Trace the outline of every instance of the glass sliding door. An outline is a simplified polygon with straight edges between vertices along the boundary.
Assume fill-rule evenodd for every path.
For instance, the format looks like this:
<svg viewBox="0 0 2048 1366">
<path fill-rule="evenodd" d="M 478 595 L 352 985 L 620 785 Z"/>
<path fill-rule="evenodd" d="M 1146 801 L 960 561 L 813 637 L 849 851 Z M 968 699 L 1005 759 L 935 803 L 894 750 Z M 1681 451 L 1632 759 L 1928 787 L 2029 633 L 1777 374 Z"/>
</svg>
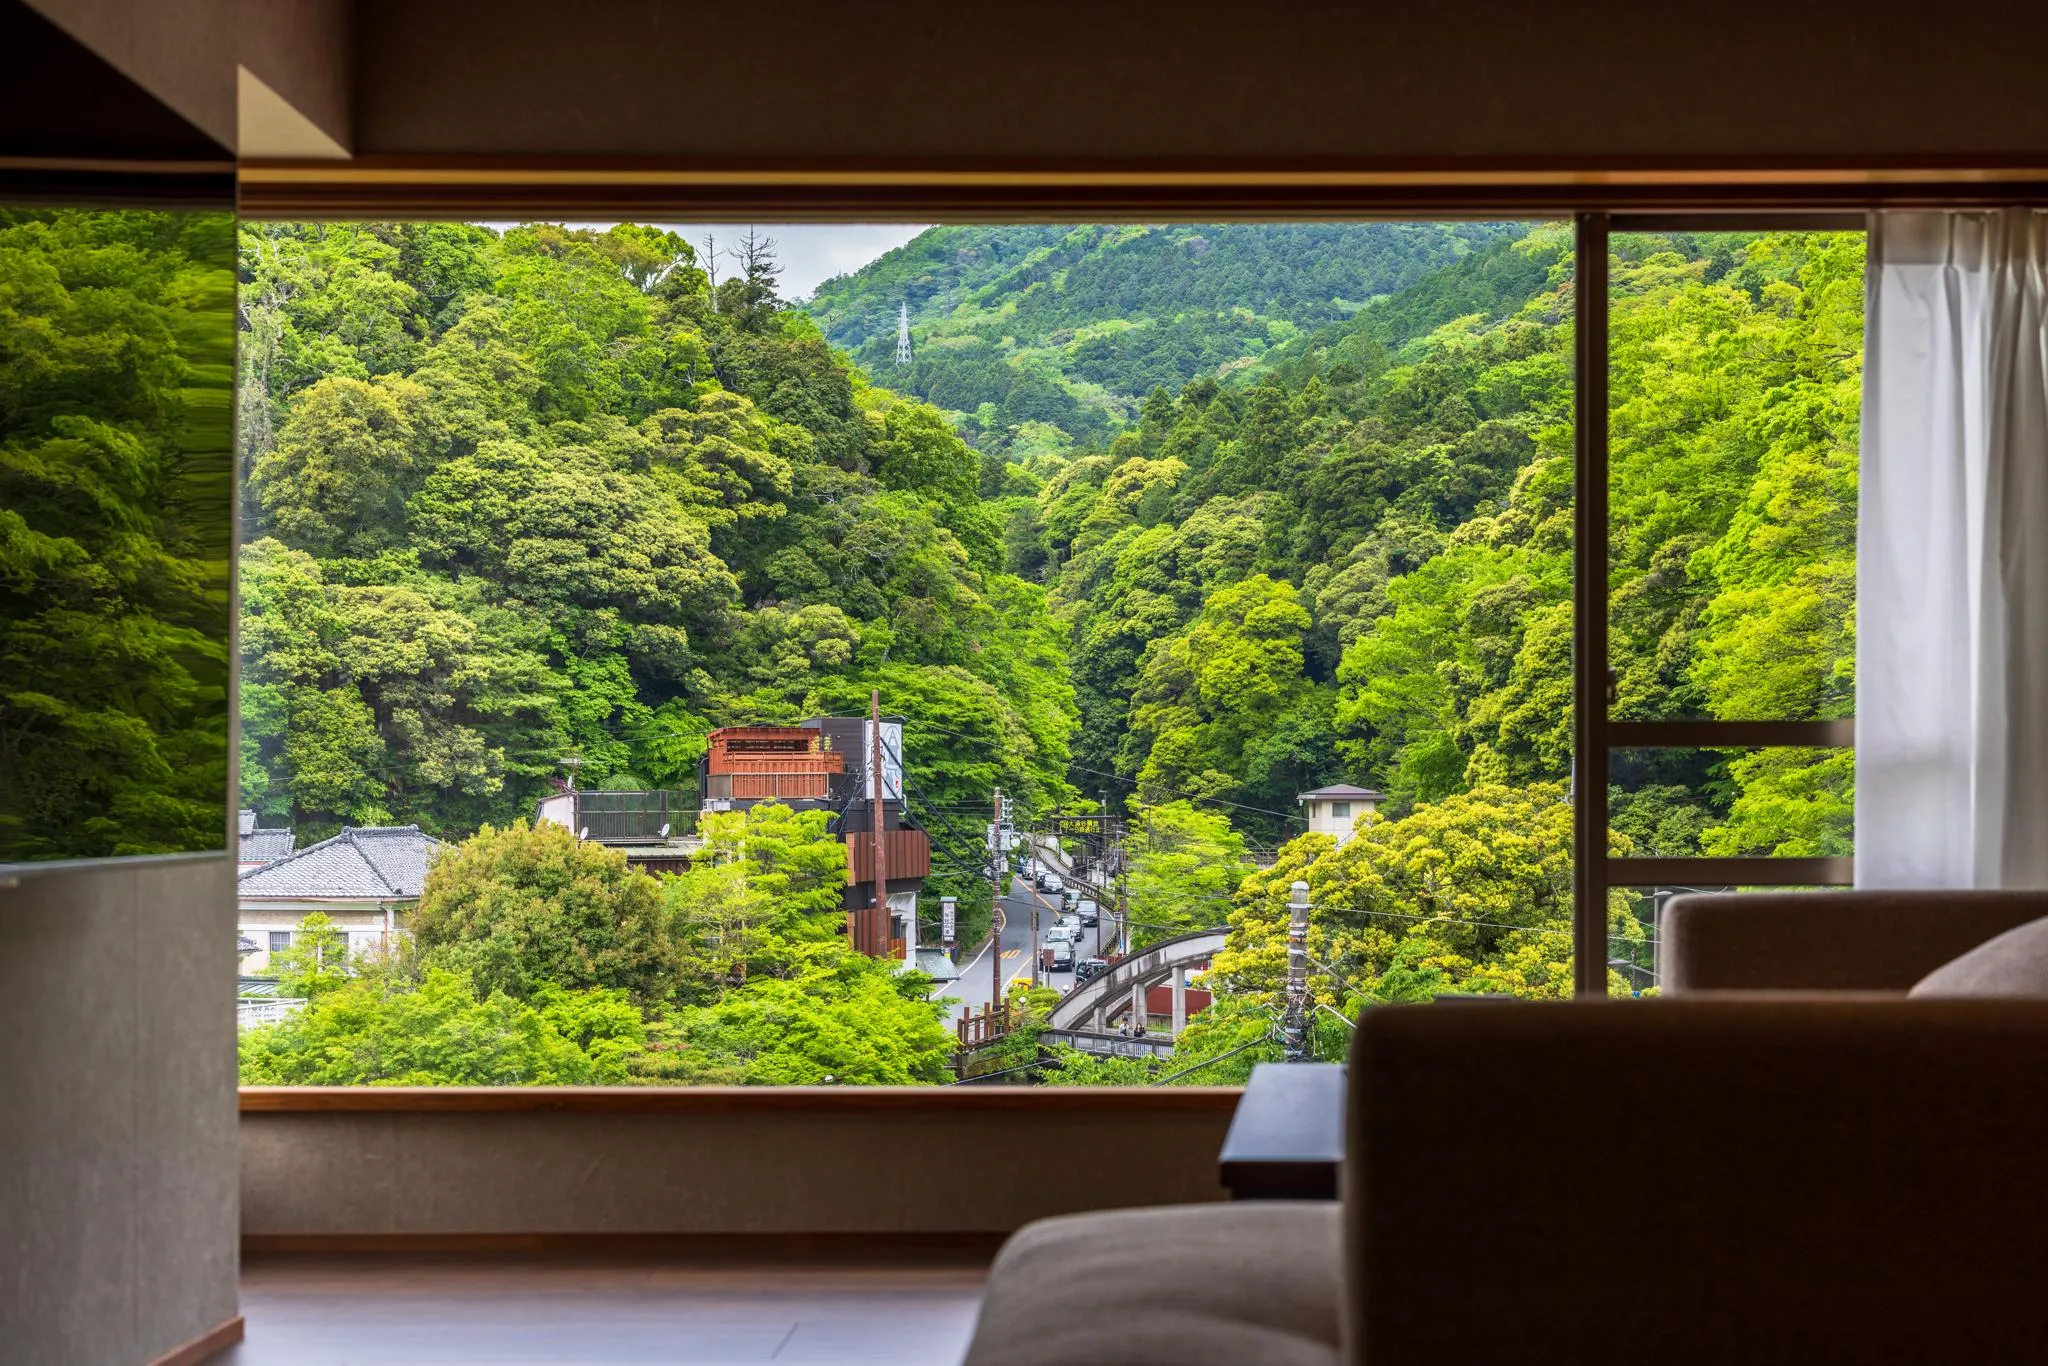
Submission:
<svg viewBox="0 0 2048 1366">
<path fill-rule="evenodd" d="M 1599 540 L 1598 582 L 1581 586 L 1580 611 L 1597 614 L 1604 638 L 1597 668 L 1580 671 L 1581 706 L 1598 709 L 1581 749 L 1581 771 L 1605 781 L 1579 794 L 1582 819 L 1605 819 L 1607 858 L 1581 870 L 1581 900 L 1598 895 L 1601 925 L 1581 922 L 1618 984 L 1639 992 L 1658 982 L 1661 909 L 1675 891 L 1746 886 L 1818 886 L 1848 883 L 1853 845 L 1853 700 L 1857 426 L 1861 391 L 1863 233 L 1842 222 L 1700 220 L 1585 222 L 1581 249 L 1604 241 L 1608 278 L 1601 304 L 1598 394 L 1605 431 L 1581 434 L 1601 443 L 1599 514 L 1587 507 L 1580 526 Z"/>
</svg>

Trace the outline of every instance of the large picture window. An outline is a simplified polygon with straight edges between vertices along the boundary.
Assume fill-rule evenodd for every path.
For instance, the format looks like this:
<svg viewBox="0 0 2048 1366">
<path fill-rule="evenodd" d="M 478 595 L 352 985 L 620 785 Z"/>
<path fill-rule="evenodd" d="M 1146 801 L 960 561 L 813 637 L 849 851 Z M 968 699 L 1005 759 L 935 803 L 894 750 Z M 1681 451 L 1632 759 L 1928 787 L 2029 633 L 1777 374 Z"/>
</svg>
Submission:
<svg viewBox="0 0 2048 1366">
<path fill-rule="evenodd" d="M 243 919 L 303 931 L 244 981 L 280 1004 L 241 1037 L 249 1083 L 1221 1083 L 1282 1052 L 1289 920 L 1308 921 L 1308 1046 L 1335 1057 L 1359 1009 L 1457 992 L 1554 999 L 1654 984 L 1657 887 L 1766 856 L 1810 882 L 1848 852 L 1846 757 L 1822 751 L 1847 713 L 1859 264 L 1853 234 L 1676 229 L 1601 237 L 1602 470 L 1596 471 L 1615 702 L 1594 742 L 1611 831 L 1589 888 L 1574 586 L 1585 518 L 1583 227 L 1553 223 L 848 227 L 250 222 L 242 228 Z"/>
</svg>

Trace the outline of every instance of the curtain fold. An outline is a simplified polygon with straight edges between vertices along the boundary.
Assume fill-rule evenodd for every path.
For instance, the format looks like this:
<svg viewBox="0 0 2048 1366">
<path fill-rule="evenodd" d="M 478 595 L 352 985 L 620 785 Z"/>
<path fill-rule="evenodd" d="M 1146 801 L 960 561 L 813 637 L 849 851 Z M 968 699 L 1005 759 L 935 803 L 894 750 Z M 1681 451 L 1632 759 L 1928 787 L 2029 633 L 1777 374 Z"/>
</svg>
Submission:
<svg viewBox="0 0 2048 1366">
<path fill-rule="evenodd" d="M 1861 887 L 2048 887 L 2048 330 L 2048 218 L 2029 210 L 1989 213 L 1881 213 L 1873 216 L 1869 240 L 1858 555 L 1856 882 Z"/>
</svg>

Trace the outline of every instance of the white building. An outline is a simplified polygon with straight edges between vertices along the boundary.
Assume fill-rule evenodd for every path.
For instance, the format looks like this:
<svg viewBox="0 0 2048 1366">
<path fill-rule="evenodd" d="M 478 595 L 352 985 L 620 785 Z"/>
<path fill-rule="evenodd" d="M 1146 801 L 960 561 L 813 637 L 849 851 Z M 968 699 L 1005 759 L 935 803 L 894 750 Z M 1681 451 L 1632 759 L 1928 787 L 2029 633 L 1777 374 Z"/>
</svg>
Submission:
<svg viewBox="0 0 2048 1366">
<path fill-rule="evenodd" d="M 429 861 L 441 845 L 414 826 L 349 828 L 337 836 L 239 873 L 237 888 L 239 937 L 255 946 L 243 956 L 242 974 L 261 975 L 268 969 L 270 952 L 289 947 L 298 922 L 313 911 L 325 912 L 348 937 L 351 953 L 388 943 L 399 927 L 398 916 L 419 901 Z"/>
<path fill-rule="evenodd" d="M 1372 790 L 1346 784 L 1335 784 L 1298 795 L 1297 800 L 1304 810 L 1309 832 L 1332 835 L 1340 846 L 1348 841 L 1355 832 L 1359 816 L 1375 812 L 1384 795 Z"/>
</svg>

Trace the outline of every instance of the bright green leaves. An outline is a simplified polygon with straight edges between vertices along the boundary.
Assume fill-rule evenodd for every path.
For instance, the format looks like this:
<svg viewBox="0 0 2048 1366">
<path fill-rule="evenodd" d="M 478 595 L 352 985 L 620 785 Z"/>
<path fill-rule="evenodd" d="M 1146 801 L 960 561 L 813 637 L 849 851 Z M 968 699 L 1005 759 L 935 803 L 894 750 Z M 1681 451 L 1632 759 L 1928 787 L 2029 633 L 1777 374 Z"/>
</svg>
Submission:
<svg viewBox="0 0 2048 1366">
<path fill-rule="evenodd" d="M 640 1056 L 649 1032 L 640 1014 L 618 991 L 545 989 L 526 1002 L 496 991 L 480 998 L 469 980 L 458 971 L 430 967 L 417 982 L 381 970 L 354 977 L 277 1024 L 245 1030 L 239 1035 L 240 1079 L 246 1085 L 562 1085 L 615 1084 L 631 1080 L 628 1062 Z"/>
<path fill-rule="evenodd" d="M 791 976 L 806 969 L 817 946 L 843 944 L 845 925 L 841 904 L 848 873 L 845 845 L 826 832 L 827 812 L 796 812 L 773 802 L 741 812 L 703 814 L 698 833 L 707 842 L 703 853 L 686 872 L 662 880 L 662 899 L 680 956 L 674 991 L 677 1000 L 695 1005 L 715 1001 L 727 989 L 753 979 Z"/>
<path fill-rule="evenodd" d="M 247 792 L 273 815 L 315 825 L 378 811 L 448 829 L 526 814 L 544 773 L 573 750 L 587 779 L 691 785 L 704 730 L 731 721 L 796 718 L 835 679 L 861 699 L 879 661 L 957 669 L 994 690 L 1007 716 L 978 762 L 1038 792 L 1056 789 L 1072 723 L 1061 638 L 1037 589 L 1001 579 L 1004 523 L 978 497 L 979 460 L 932 407 L 865 386 L 804 315 L 781 309 L 761 290 L 714 301 L 690 247 L 663 229 L 627 224 L 602 232 L 535 224 L 500 233 L 453 225 L 264 225 L 242 232 L 260 340 L 244 354 L 245 410 L 269 425 L 250 434 L 252 526 L 314 559 L 308 584 L 321 624 L 282 629 L 281 579 L 252 598 L 247 669 L 254 712 Z M 403 639 L 439 639 L 407 665 L 394 654 Z M 363 620 L 377 589 L 393 623 Z M 469 617 L 468 639 L 437 612 Z"/>
<path fill-rule="evenodd" d="M 715 390 L 705 395 L 694 410 L 666 409 L 647 418 L 640 428 L 655 444 L 654 466 L 669 476 L 676 498 L 711 525 L 726 526 L 749 519 L 781 517 L 787 510 L 785 502 L 792 490 L 791 462 L 776 451 L 782 425 L 762 415 L 742 396 Z"/>
<path fill-rule="evenodd" d="M 278 992 L 283 996 L 307 999 L 323 995 L 345 986 L 350 980 L 348 935 L 324 912 L 314 911 L 296 925 L 289 947 L 272 951 L 268 957 L 268 971 L 278 979 Z"/>
<path fill-rule="evenodd" d="M 877 479 L 885 488 L 915 490 L 948 501 L 963 501 L 974 497 L 979 463 L 938 411 L 924 404 L 899 402 L 891 405 L 883 415 L 882 431 L 874 446 L 873 467 Z"/>
<path fill-rule="evenodd" d="M 1253 871 L 1244 839 L 1225 814 L 1180 800 L 1144 808 L 1133 820 L 1127 851 L 1130 860 L 1127 887 L 1133 944 L 1139 947 L 1194 929 L 1222 924 L 1240 882 Z"/>
<path fill-rule="evenodd" d="M 953 1041 L 940 1007 L 924 1000 L 931 980 L 853 952 L 844 941 L 845 847 L 825 830 L 826 814 L 768 805 L 704 818 L 705 850 L 686 874 L 657 880 L 627 866 L 622 856 L 555 826 L 490 828 L 436 856 L 420 906 L 408 917 L 415 944 L 356 958 L 345 975 L 335 967 L 336 936 L 324 916 L 310 917 L 280 959 L 284 988 L 313 999 L 281 1023 L 245 1031 L 241 1040 L 242 1079 L 248 1084 L 618 1084 L 623 1083 L 926 1084 L 946 1079 Z"/>
<path fill-rule="evenodd" d="M 1245 879 L 1230 915 L 1231 938 L 1212 971 L 1235 989 L 1270 1001 L 1285 979 L 1288 887 L 1299 878 L 1311 888 L 1309 953 L 1334 974 L 1318 972 L 1310 983 L 1317 1000 L 1349 1011 L 1364 1003 L 1427 998 L 1443 991 L 1485 992 L 1554 999 L 1571 995 L 1571 808 L 1561 783 L 1514 788 L 1486 785 L 1422 806 L 1400 819 L 1368 818 L 1341 849 L 1328 836 L 1305 835 L 1282 849 L 1279 864 Z M 1611 933 L 1625 938 L 1643 933 L 1618 891 L 1610 908 Z M 1614 852 L 1630 852 L 1624 840 Z"/>
<path fill-rule="evenodd" d="M 501 829 L 487 826 L 471 839 L 440 851 L 409 925 L 430 964 L 461 968 L 481 993 L 501 991 L 519 1000 L 550 987 L 617 989 L 640 1001 L 662 1000 L 673 990 L 677 953 L 665 926 L 661 895 L 654 879 L 628 866 L 622 853 L 580 839 L 564 826 L 515 824 Z"/>
<path fill-rule="evenodd" d="M 1141 799 L 1160 804 L 1182 794 L 1220 796 L 1235 792 L 1248 747 L 1283 715 L 1305 690 L 1302 641 L 1311 621 L 1292 586 L 1258 575 L 1212 593 L 1188 633 L 1156 641 L 1146 649 L 1132 711 L 1132 736 L 1148 753 L 1139 777 Z"/>
<path fill-rule="evenodd" d="M 0 212 L 0 735 L 0 861 L 220 849 L 225 825 L 228 666 L 226 636 L 232 530 L 232 462 L 228 420 L 234 323 L 232 262 L 222 250 L 223 215 L 66 211 Z"/>
<path fill-rule="evenodd" d="M 415 383 L 386 377 L 374 383 L 331 376 L 312 385 L 296 402 L 273 450 L 254 459 L 248 479 L 249 492 L 259 512 L 258 528 L 318 556 L 371 556 L 403 540 L 406 501 L 423 477 L 427 460 L 422 417 L 428 393 Z"/>
<path fill-rule="evenodd" d="M 711 553 L 707 529 L 645 483 L 610 468 L 592 455 L 572 449 L 547 455 L 504 441 L 444 465 L 429 478 L 411 509 L 416 544 L 428 564 L 501 582 L 523 600 L 550 612 L 559 625 L 572 628 L 587 613 L 608 613 L 622 623 L 656 628 L 646 636 L 721 621 L 735 591 L 731 576 Z M 687 636 L 645 647 L 650 655 L 665 655 L 672 669 L 687 661 Z"/>
<path fill-rule="evenodd" d="M 516 613 L 477 602 L 450 585 L 422 577 L 404 585 L 332 583 L 314 558 L 266 539 L 248 547 L 243 560 L 243 676 L 244 799 L 271 818 L 296 821 L 306 830 L 407 819 L 439 831 L 474 826 L 501 803 L 509 783 L 550 771 L 560 750 L 560 684 L 547 667 L 542 636 Z"/>
</svg>

